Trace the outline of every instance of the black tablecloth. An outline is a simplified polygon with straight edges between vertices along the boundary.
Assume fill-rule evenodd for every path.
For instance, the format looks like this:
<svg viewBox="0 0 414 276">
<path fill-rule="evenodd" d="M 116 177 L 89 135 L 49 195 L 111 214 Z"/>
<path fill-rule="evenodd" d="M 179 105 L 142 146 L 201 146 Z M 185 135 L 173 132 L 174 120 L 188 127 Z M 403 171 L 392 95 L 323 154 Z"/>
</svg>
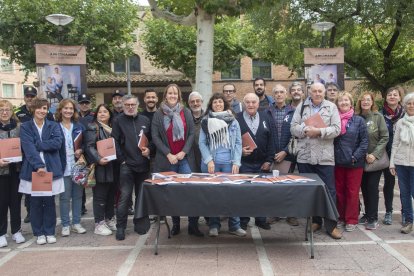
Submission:
<svg viewBox="0 0 414 276">
<path fill-rule="evenodd" d="M 245 183 L 241 184 L 182 184 L 155 185 L 148 183 L 143 183 L 135 208 L 135 230 L 140 233 L 147 232 L 150 226 L 147 215 L 171 216 L 197 216 L 216 217 L 220 216 L 229 217 L 233 216 L 256 217 L 295 217 L 302 218 L 314 216 L 318 216 L 336 220 L 338 216 L 335 204 L 321 179 L 315 174 L 300 174 L 317 181 L 302 183 L 258 184 Z"/>
</svg>

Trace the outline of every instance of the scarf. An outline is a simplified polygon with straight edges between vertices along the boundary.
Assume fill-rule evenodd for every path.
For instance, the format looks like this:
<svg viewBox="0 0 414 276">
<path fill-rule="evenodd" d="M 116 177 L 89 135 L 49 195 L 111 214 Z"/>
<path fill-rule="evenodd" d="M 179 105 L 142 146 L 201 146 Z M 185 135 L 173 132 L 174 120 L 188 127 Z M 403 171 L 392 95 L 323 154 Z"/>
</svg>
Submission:
<svg viewBox="0 0 414 276">
<path fill-rule="evenodd" d="M 107 135 L 108 136 L 110 136 L 112 131 L 112 128 L 108 125 L 100 121 L 98 121 L 98 122 L 103 129 Z"/>
<path fill-rule="evenodd" d="M 402 120 L 402 122 L 400 134 L 401 141 L 405 143 L 410 145 L 414 145 L 414 116 L 408 116 L 408 114 L 406 114 L 401 120 Z"/>
<path fill-rule="evenodd" d="M 173 139 L 174 143 L 176 141 L 184 140 L 184 127 L 183 122 L 181 118 L 180 113 L 182 110 L 180 103 L 178 103 L 172 108 L 171 108 L 163 102 L 160 107 L 162 110 L 164 114 L 164 127 L 166 131 L 169 127 L 172 122 L 173 130 L 172 128 Z"/>
<path fill-rule="evenodd" d="M 5 125 L 4 126 L 1 122 L 0 125 L 0 129 L 4 131 L 8 131 L 7 132 L 12 130 L 17 127 L 17 122 L 13 119 L 11 118 L 9 123 Z"/>
<path fill-rule="evenodd" d="M 203 130 L 207 135 L 209 139 L 210 148 L 217 149 L 220 145 L 226 148 L 230 148 L 230 143 L 228 127 L 235 119 L 233 115 L 230 111 L 215 112 L 209 111 L 208 116 L 202 119 L 202 126 Z"/>
<path fill-rule="evenodd" d="M 384 116 L 388 119 L 394 124 L 395 123 L 404 115 L 404 110 L 403 108 L 399 103 L 395 111 L 391 109 L 387 103 L 387 102 L 384 103 L 383 112 Z"/>
<path fill-rule="evenodd" d="M 345 134 L 346 132 L 346 126 L 348 122 L 352 117 L 354 113 L 354 109 L 352 107 L 350 110 L 344 113 L 341 112 L 339 113 L 341 121 L 341 135 Z"/>
</svg>

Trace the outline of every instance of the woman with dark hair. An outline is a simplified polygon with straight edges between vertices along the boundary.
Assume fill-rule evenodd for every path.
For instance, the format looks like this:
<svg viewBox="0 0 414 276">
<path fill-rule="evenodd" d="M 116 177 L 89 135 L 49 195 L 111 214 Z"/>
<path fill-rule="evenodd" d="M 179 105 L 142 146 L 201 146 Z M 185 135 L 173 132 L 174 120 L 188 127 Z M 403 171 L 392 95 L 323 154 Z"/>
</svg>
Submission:
<svg viewBox="0 0 414 276">
<path fill-rule="evenodd" d="M 36 236 L 38 245 L 56 242 L 55 232 L 56 222 L 56 209 L 54 196 L 64 192 L 64 182 L 63 178 L 66 165 L 66 159 L 64 139 L 60 126 L 56 122 L 45 120 L 48 113 L 48 99 L 43 99 L 35 98 L 32 102 L 30 110 L 33 115 L 33 119 L 22 124 L 20 134 L 23 157 L 20 179 L 19 192 L 32 195 L 30 202 L 30 220 L 34 236 Z M 44 176 L 47 171 L 53 173 L 52 191 L 45 193 L 37 193 L 32 190 L 32 173 L 36 173 L 40 176 Z"/>
<path fill-rule="evenodd" d="M 83 188 L 72 181 L 72 167 L 83 152 L 82 148 L 75 149 L 75 139 L 80 139 L 84 128 L 82 124 L 78 122 L 79 115 L 76 109 L 76 104 L 70 97 L 62 100 L 59 104 L 55 114 L 55 119 L 60 125 L 65 142 L 66 162 L 66 166 L 64 172 L 64 177 L 65 191 L 60 194 L 60 212 L 62 229 L 61 233 L 62 237 L 69 236 L 71 231 L 81 234 L 86 233 L 86 229 L 80 224 L 81 218 L 81 212 Z M 72 209 L 72 226 L 70 223 L 70 209 Z M 69 207 L 72 199 L 72 208 Z"/>
<path fill-rule="evenodd" d="M 229 104 L 225 99 L 223 93 L 215 93 L 210 99 L 208 103 L 206 112 L 201 122 L 201 128 L 199 140 L 199 146 L 202 157 L 201 168 L 202 172 L 215 173 L 215 172 L 234 173 L 238 173 L 241 165 L 242 144 L 241 139 L 241 133 L 239 124 L 230 108 Z M 229 233 L 239 236 L 245 236 L 246 232 L 240 227 L 240 217 L 230 217 L 228 220 Z M 219 217 L 209 217 L 209 236 L 213 237 L 217 237 L 221 226 Z"/>
<path fill-rule="evenodd" d="M 8 213 L 10 209 L 10 222 L 12 238 L 18 244 L 26 241 L 21 232 L 21 202 L 22 194 L 18 193 L 19 181 L 18 169 L 20 168 L 20 163 L 11 163 L 4 159 L 0 159 L 0 248 L 8 245 L 7 242 L 6 237 L 8 222 Z M 14 113 L 12 103 L 6 100 L 0 100 L 0 144 L 2 139 L 15 138 L 19 138 L 20 125 Z"/>
<path fill-rule="evenodd" d="M 366 92 L 361 94 L 356 106 L 356 113 L 364 118 L 366 123 L 368 134 L 368 150 L 365 159 L 365 163 L 372 164 L 375 160 L 379 160 L 383 154 L 387 154 L 385 149 L 389 138 L 388 130 L 383 116 L 377 111 L 377 107 L 375 103 L 375 99 L 373 94 L 369 92 Z M 359 224 L 364 224 L 367 230 L 375 230 L 378 226 L 378 214 L 379 192 L 379 184 L 382 170 L 368 172 L 364 170 L 361 183 L 361 189 L 364 201 L 365 213 L 359 220 Z"/>
<path fill-rule="evenodd" d="M 180 88 L 175 84 L 170 84 L 165 89 L 162 102 L 159 108 L 154 115 L 151 128 L 152 140 L 156 147 L 155 165 L 154 172 L 173 171 L 179 173 L 188 174 L 195 170 L 195 160 L 192 148 L 194 141 L 194 123 L 190 109 L 185 108 L 182 102 L 182 96 Z M 189 217 L 188 234 L 200 237 L 205 236 L 199 231 L 198 224 L 198 217 Z M 171 232 L 172 236 L 180 233 L 180 216 L 172 216 L 173 226 Z"/>
<path fill-rule="evenodd" d="M 85 151 L 88 162 L 96 164 L 95 173 L 96 185 L 93 189 L 93 208 L 95 220 L 95 228 L 94 233 L 98 235 L 111 235 L 112 231 L 116 231 L 116 221 L 114 217 L 114 204 L 116 188 L 114 176 L 114 161 L 109 161 L 105 158 L 101 157 L 98 152 L 96 146 L 97 141 L 103 140 L 111 137 L 112 129 L 112 122 L 113 114 L 109 107 L 105 104 L 99 104 L 95 112 L 93 122 L 89 124 L 85 134 Z"/>
<path fill-rule="evenodd" d="M 383 108 L 381 113 L 383 114 L 388 131 L 389 135 L 389 140 L 386 147 L 387 156 L 391 156 L 391 151 L 396 124 L 405 114 L 403 106 L 402 107 L 401 102 L 404 96 L 404 91 L 402 87 L 392 87 L 387 90 Z M 383 188 L 384 200 L 386 212 L 383 221 L 384 225 L 391 225 L 392 223 L 393 202 L 395 181 L 395 176 L 391 174 L 389 168 L 383 169 L 384 179 L 384 184 Z"/>
</svg>

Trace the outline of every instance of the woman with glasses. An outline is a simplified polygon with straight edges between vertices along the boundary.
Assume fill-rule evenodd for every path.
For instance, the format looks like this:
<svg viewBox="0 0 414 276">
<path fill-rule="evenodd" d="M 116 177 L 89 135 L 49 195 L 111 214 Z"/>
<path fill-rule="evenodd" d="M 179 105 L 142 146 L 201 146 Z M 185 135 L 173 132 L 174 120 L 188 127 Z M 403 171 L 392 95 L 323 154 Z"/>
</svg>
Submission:
<svg viewBox="0 0 414 276">
<path fill-rule="evenodd" d="M 20 163 L 11 163 L 4 159 L 0 159 L 0 248 L 8 245 L 6 237 L 8 224 L 8 213 L 10 210 L 10 223 L 12 236 L 12 240 L 19 244 L 25 242 L 25 238 L 22 236 L 21 229 L 21 202 L 22 194 L 18 193 L 19 181 L 18 171 L 20 167 Z M 20 125 L 14 113 L 12 104 L 6 100 L 0 100 L 0 142 L 1 144 L 3 139 L 14 138 L 19 137 Z"/>
</svg>

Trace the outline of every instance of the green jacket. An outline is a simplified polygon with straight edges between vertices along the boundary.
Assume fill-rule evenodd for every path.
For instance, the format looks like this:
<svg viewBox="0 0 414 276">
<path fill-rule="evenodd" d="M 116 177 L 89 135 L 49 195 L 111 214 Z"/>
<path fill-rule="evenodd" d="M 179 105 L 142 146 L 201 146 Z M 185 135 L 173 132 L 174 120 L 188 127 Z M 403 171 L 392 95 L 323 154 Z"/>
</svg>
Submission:
<svg viewBox="0 0 414 276">
<path fill-rule="evenodd" d="M 387 127 L 383 115 L 378 112 L 370 112 L 367 114 L 359 114 L 365 119 L 367 126 L 369 143 L 368 141 L 368 154 L 372 154 L 377 158 L 375 159 L 380 159 L 382 155 L 385 151 L 386 146 L 388 142 L 389 138 L 388 128 Z"/>
</svg>

